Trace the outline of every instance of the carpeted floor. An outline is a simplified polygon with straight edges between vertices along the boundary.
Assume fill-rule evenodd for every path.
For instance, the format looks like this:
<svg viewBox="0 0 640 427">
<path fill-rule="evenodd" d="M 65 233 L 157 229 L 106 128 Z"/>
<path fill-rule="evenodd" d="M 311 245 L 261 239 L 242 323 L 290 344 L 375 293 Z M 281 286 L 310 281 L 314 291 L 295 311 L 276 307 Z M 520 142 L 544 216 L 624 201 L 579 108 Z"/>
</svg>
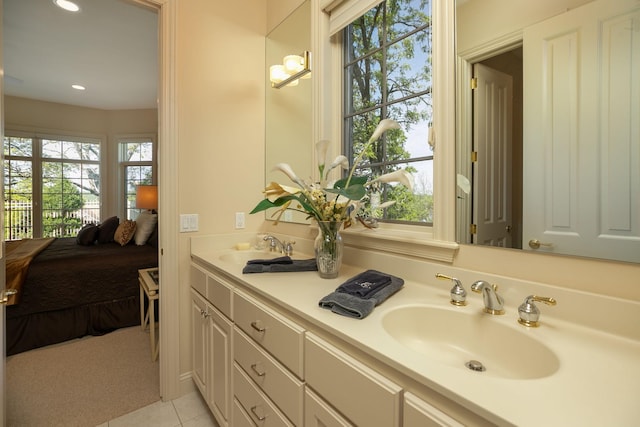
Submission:
<svg viewBox="0 0 640 427">
<path fill-rule="evenodd" d="M 159 363 L 151 361 L 149 334 L 138 326 L 118 330 L 100 337 L 88 337 L 7 357 L 6 365 L 7 425 L 11 427 L 24 426 L 34 427 L 45 426 L 95 426 L 159 400 Z"/>
</svg>

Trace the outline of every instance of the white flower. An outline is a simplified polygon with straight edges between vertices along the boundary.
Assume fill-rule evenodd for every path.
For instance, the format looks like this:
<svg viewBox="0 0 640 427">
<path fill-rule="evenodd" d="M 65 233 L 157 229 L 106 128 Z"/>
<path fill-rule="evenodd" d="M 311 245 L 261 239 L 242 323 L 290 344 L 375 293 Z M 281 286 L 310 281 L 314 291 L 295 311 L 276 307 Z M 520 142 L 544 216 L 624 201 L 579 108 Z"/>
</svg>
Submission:
<svg viewBox="0 0 640 427">
<path fill-rule="evenodd" d="M 386 131 L 392 129 L 399 129 L 400 125 L 396 121 L 392 119 L 384 119 L 380 121 L 371 137 L 368 142 L 370 143 L 376 140 Z"/>
<path fill-rule="evenodd" d="M 305 185 L 304 181 L 297 177 L 295 173 L 288 163 L 280 163 L 276 165 L 275 165 L 273 169 L 271 170 L 279 170 L 288 176 L 291 180 L 297 184 L 302 188 L 307 188 L 306 183 Z"/>
<path fill-rule="evenodd" d="M 343 166 L 341 167 L 345 170 L 349 168 L 349 162 L 346 156 L 342 155 L 340 155 L 336 157 L 327 170 L 327 174 L 333 169 L 339 166 Z"/>
<path fill-rule="evenodd" d="M 329 140 L 322 140 L 317 142 L 315 147 L 316 149 L 317 160 L 319 169 L 321 170 L 323 169 L 326 162 L 327 153 L 329 144 Z"/>
<path fill-rule="evenodd" d="M 385 174 L 367 183 L 369 185 L 378 182 L 388 183 L 393 182 L 398 182 L 402 184 L 407 187 L 411 191 L 413 191 L 413 186 L 412 175 L 404 169 L 400 169 L 395 171 Z"/>
</svg>

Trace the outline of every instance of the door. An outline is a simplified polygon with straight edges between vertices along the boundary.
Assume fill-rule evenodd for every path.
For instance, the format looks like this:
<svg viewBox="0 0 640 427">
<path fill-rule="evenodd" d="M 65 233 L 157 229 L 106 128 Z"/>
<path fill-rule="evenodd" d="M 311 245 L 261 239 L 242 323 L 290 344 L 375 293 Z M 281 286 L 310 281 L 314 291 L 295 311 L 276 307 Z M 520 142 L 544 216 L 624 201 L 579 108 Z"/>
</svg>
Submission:
<svg viewBox="0 0 640 427">
<path fill-rule="evenodd" d="M 640 4 L 635 0 L 599 0 L 525 29 L 524 34 L 524 158 L 523 245 L 525 249 L 623 260 L 640 262 L 640 120 L 640 86 L 636 73 L 640 66 Z"/>
<path fill-rule="evenodd" d="M 473 114 L 474 120 L 473 141 L 476 160 L 473 164 L 473 221 L 476 226 L 476 233 L 473 237 L 474 244 L 508 247 L 512 247 L 512 181 L 511 176 L 512 160 L 512 121 L 513 77 L 479 63 L 474 65 L 474 76 L 476 83 L 473 95 Z"/>
<path fill-rule="evenodd" d="M 5 304 L 0 302 L 0 358 L 0 427 L 4 427 L 6 423 L 5 368 L 6 343 L 5 316 Z M 4 300 L 6 280 L 5 274 L 6 270 L 5 266 L 4 247 L 4 226 L 2 226 L 0 236 L 0 267 L 2 270 L 0 282 L 0 300 Z M 4 94 L 3 79 L 0 79 L 0 146 L 2 149 L 0 153 L 4 153 Z M 1 192 L 3 197 L 0 200 L 0 221 L 4 225 L 4 193 L 3 184 L 0 184 Z M 3 59 L 1 36 L 0 37 L 0 75 L 4 75 Z M 3 21 L 3 1 L 0 0 L 0 23 L 4 22 Z M 0 170 L 4 177 L 4 161 L 0 166 Z M 0 32 L 1 34 L 2 28 L 0 24 Z"/>
</svg>

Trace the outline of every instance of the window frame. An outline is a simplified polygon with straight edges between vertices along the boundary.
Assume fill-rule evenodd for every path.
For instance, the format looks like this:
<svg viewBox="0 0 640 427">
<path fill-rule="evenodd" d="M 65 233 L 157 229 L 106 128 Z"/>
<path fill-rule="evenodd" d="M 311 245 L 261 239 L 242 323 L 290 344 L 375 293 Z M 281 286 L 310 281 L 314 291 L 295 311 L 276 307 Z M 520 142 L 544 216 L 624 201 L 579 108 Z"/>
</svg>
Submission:
<svg viewBox="0 0 640 427">
<path fill-rule="evenodd" d="M 433 26 L 432 35 L 433 122 L 436 150 L 433 177 L 434 218 L 432 227 L 389 223 L 381 223 L 379 228 L 373 230 L 358 226 L 351 227 L 342 233 L 346 245 L 367 249 L 451 263 L 459 247 L 455 239 L 455 211 L 456 207 L 455 176 L 455 103 L 449 101 L 455 99 L 455 41 L 454 36 L 455 14 L 455 3 L 447 0 L 433 0 L 432 7 Z M 319 57 L 326 60 L 326 64 L 315 68 L 314 72 L 317 77 L 312 80 L 315 112 L 314 121 L 314 133 L 316 140 L 329 139 L 337 153 L 342 149 L 342 114 L 332 114 L 336 111 L 342 111 L 342 56 L 342 31 L 330 36 L 329 25 L 330 16 L 342 7 L 359 10 L 352 5 L 367 0 L 343 0 L 341 4 L 331 10 L 324 10 L 322 3 L 317 12 L 321 22 L 312 32 L 312 44 Z M 352 22 L 358 16 L 349 16 L 344 22 Z"/>
<path fill-rule="evenodd" d="M 133 166 L 133 167 L 142 166 L 151 166 L 152 170 L 152 181 L 149 185 L 157 185 L 158 180 L 157 173 L 157 143 L 155 135 L 147 134 L 137 134 L 133 135 L 119 135 L 116 137 L 117 143 L 118 175 L 118 211 L 121 217 L 127 219 L 135 220 L 135 218 L 128 218 L 127 197 L 128 197 L 127 188 L 127 168 Z M 128 143 L 152 143 L 152 161 L 123 161 L 123 145 Z M 138 209 L 138 215 L 142 211 Z M 134 210 L 138 208 L 131 208 Z"/>
<path fill-rule="evenodd" d="M 43 212 L 43 164 L 49 162 L 64 162 L 65 159 L 44 157 L 42 152 L 43 140 L 47 140 L 97 144 L 101 153 L 98 161 L 86 161 L 70 159 L 68 163 L 76 163 L 97 164 L 99 168 L 99 211 L 98 215 L 101 219 L 104 212 L 104 201 L 106 196 L 103 190 L 105 182 L 104 175 L 107 154 L 105 149 L 106 145 L 104 135 L 95 135 L 63 134 L 59 132 L 30 130 L 31 129 L 6 129 L 3 138 L 28 138 L 32 140 L 32 146 L 31 157 L 21 156 L 3 156 L 4 160 L 11 159 L 19 160 L 30 159 L 32 163 L 31 169 L 32 179 L 32 209 L 34 213 L 32 217 L 32 237 L 37 238 L 43 236 L 44 229 Z"/>
</svg>

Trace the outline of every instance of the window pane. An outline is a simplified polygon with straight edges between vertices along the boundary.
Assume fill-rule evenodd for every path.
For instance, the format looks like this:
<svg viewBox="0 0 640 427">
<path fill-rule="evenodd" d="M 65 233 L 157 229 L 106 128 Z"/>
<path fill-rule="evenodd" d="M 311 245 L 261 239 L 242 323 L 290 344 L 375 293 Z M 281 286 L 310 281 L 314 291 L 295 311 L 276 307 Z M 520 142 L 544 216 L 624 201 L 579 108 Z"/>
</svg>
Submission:
<svg viewBox="0 0 640 427">
<path fill-rule="evenodd" d="M 59 159 L 62 158 L 62 145 L 60 141 L 44 140 L 42 142 L 42 157 L 47 158 L 55 158 Z"/>
<path fill-rule="evenodd" d="M 432 120 L 431 71 L 431 0 L 388 0 L 355 21 L 345 30 L 345 98 L 344 119 L 345 150 L 353 164 L 361 156 L 357 174 L 375 177 L 401 169 L 412 174 L 414 182 L 413 191 L 402 185 L 379 184 L 369 186 L 369 203 L 365 214 L 389 221 L 398 221 L 431 224 L 433 217 L 432 181 L 433 171 L 433 153 L 428 143 L 429 128 Z M 385 118 L 391 118 L 398 122 L 402 129 L 388 131 L 377 141 L 368 146 L 367 152 L 361 153 L 378 123 Z M 376 207 L 387 201 L 395 201 L 393 205 L 384 209 Z"/>
<path fill-rule="evenodd" d="M 32 152 L 33 142 L 31 138 L 5 137 L 4 152 L 4 156 L 11 156 L 32 157 Z"/>
<path fill-rule="evenodd" d="M 33 205 L 32 188 L 32 161 L 10 160 L 4 160 L 4 167 L 5 172 L 4 181 L 4 206 L 5 210 L 4 227 L 4 236 L 5 240 L 15 240 L 33 237 L 33 223 L 32 219 L 33 215 L 32 209 Z"/>
</svg>

